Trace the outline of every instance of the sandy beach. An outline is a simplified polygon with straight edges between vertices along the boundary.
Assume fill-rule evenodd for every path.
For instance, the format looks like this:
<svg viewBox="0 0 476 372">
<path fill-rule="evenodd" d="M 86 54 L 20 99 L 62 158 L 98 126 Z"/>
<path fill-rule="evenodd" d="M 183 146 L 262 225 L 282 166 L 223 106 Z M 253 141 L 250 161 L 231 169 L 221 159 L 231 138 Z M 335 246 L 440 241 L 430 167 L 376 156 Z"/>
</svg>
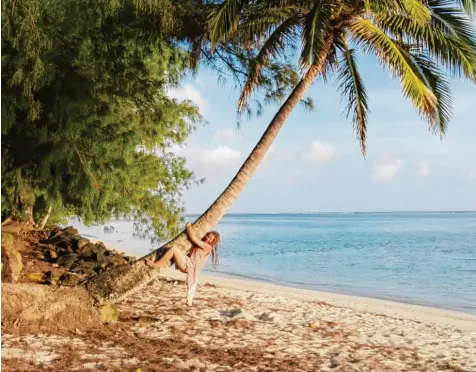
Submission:
<svg viewBox="0 0 476 372">
<path fill-rule="evenodd" d="M 160 277 L 119 304 L 120 319 L 99 329 L 58 334 L 5 330 L 2 339 L 2 371 L 33 370 L 82 370 L 135 371 L 139 368 L 143 371 L 402 371 L 476 371 L 476 315 L 380 300 L 289 288 L 255 281 L 203 275 L 193 308 L 185 306 L 185 287 L 183 274 L 167 269 Z"/>
</svg>

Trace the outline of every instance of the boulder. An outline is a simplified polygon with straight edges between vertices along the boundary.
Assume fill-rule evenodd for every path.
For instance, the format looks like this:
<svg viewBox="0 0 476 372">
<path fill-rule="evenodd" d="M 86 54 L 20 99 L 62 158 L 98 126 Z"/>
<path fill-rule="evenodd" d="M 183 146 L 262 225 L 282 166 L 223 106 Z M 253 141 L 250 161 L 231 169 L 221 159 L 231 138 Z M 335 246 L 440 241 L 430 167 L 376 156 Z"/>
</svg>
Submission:
<svg viewBox="0 0 476 372">
<path fill-rule="evenodd" d="M 77 241 L 76 246 L 78 250 L 80 250 L 86 245 L 90 243 L 91 242 L 87 239 L 85 238 L 81 238 Z"/>
<path fill-rule="evenodd" d="M 82 260 L 78 260 L 70 269 L 70 271 L 76 273 L 83 274 L 89 277 L 89 276 L 93 276 L 97 274 L 96 270 L 98 267 L 97 263 Z"/>
<path fill-rule="evenodd" d="M 58 255 L 56 251 L 54 250 L 47 250 L 45 253 L 45 258 L 49 261 L 50 261 L 54 262 L 58 257 Z"/>
<path fill-rule="evenodd" d="M 45 283 L 52 285 L 56 285 L 60 277 L 60 273 L 57 271 L 49 271 L 45 272 Z"/>
<path fill-rule="evenodd" d="M 78 285 L 83 280 L 83 276 L 82 276 L 78 274 L 69 272 L 64 272 L 59 279 L 59 282 L 64 286 L 70 287 L 74 287 Z"/>
<path fill-rule="evenodd" d="M 73 244 L 71 241 L 67 240 L 62 240 L 58 242 L 57 245 L 58 248 L 62 248 L 66 250 L 67 252 L 72 253 L 74 252 L 73 245 Z"/>
<path fill-rule="evenodd" d="M 95 243 L 95 244 L 97 248 L 97 252 L 104 252 L 108 251 L 108 250 L 104 243 L 99 241 Z"/>
<path fill-rule="evenodd" d="M 64 235 L 65 233 L 71 235 L 78 235 L 78 230 L 72 226 L 65 227 L 62 231 Z"/>
<path fill-rule="evenodd" d="M 115 266 L 127 264 L 127 262 L 124 258 L 124 257 L 118 254 L 116 254 L 115 256 L 114 254 L 112 261 Z"/>
<path fill-rule="evenodd" d="M 17 282 L 20 276 L 21 272 L 23 268 L 22 257 L 16 248 L 12 245 L 1 244 L 1 260 L 2 264 L 1 275 L 2 282 Z"/>
<path fill-rule="evenodd" d="M 136 261 L 137 258 L 134 256 L 125 256 L 124 258 L 128 263 L 132 263 Z"/>
<path fill-rule="evenodd" d="M 34 282 L 41 283 L 42 283 L 45 281 L 45 277 L 44 273 L 40 272 L 35 272 L 37 273 L 29 273 L 27 276 L 28 279 Z"/>
<path fill-rule="evenodd" d="M 78 255 L 80 258 L 90 260 L 95 260 L 97 251 L 96 245 L 92 244 L 93 243 L 88 243 L 82 248 Z"/>
<path fill-rule="evenodd" d="M 68 269 L 72 266 L 72 264 L 78 260 L 78 255 L 74 253 L 67 253 L 57 259 L 56 263 Z"/>
</svg>

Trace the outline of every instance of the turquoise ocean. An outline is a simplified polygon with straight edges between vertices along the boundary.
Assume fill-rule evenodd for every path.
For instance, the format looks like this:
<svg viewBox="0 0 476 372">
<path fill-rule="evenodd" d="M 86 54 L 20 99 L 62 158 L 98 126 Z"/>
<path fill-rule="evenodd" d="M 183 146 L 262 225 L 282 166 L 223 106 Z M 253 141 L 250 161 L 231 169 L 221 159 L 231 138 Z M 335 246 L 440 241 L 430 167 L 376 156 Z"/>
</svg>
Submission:
<svg viewBox="0 0 476 372">
<path fill-rule="evenodd" d="M 294 214 L 232 214 L 225 216 L 216 228 L 222 236 L 220 251 L 220 264 L 217 275 L 231 275 L 261 280 L 287 286 L 385 299 L 457 310 L 476 314 L 476 212 L 422 212 L 418 213 L 344 213 Z M 115 231 L 106 233 L 103 226 L 85 226 L 77 221 L 72 221 L 82 235 L 101 240 L 113 247 L 142 257 L 155 247 L 148 241 L 133 238 L 133 227 L 130 221 L 120 220 L 107 223 Z M 198 216 L 186 215 L 185 220 L 192 221 Z"/>
</svg>

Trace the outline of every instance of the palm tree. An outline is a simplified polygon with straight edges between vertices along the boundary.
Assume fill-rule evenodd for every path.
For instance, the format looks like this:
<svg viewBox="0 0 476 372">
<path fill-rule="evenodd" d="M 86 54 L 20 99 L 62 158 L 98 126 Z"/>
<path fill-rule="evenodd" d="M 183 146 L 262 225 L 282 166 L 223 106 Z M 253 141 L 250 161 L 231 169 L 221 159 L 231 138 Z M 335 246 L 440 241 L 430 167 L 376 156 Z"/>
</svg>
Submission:
<svg viewBox="0 0 476 372">
<path fill-rule="evenodd" d="M 403 95 L 412 102 L 416 110 L 427 122 L 434 132 L 444 134 L 451 116 L 451 92 L 446 76 L 465 78 L 476 83 L 476 35 L 471 19 L 475 14 L 475 0 L 301 0 L 226 0 L 213 14 L 209 22 L 209 37 L 212 47 L 221 42 L 236 43 L 258 51 L 249 69 L 238 104 L 239 112 L 246 108 L 248 100 L 262 82 L 261 71 L 273 61 L 280 58 L 297 44 L 301 44 L 299 63 L 302 77 L 279 109 L 261 138 L 230 184 L 193 226 L 202 237 L 223 217 L 249 181 L 293 109 L 303 98 L 310 85 L 319 77 L 328 79 L 334 74 L 339 83 L 338 87 L 347 102 L 347 115 L 351 117 L 362 151 L 365 157 L 368 113 L 367 93 L 358 69 L 357 50 L 372 55 L 400 81 Z M 116 301 L 159 274 L 139 261 L 130 267 L 125 267 L 97 276 L 85 286 L 96 300 L 103 303 Z M 175 246 L 186 252 L 191 247 L 184 233 L 149 255 L 159 257 L 168 247 Z"/>
</svg>

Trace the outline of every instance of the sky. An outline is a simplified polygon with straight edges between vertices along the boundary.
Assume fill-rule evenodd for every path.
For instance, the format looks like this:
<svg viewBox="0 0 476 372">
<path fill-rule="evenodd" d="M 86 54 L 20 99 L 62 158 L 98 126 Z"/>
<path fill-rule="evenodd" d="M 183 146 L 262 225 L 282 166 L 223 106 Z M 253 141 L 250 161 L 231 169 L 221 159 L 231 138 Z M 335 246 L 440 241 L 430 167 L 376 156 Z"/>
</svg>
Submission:
<svg viewBox="0 0 476 372">
<path fill-rule="evenodd" d="M 315 81 L 308 94 L 315 102 L 315 108 L 311 113 L 299 106 L 292 112 L 269 152 L 252 179 L 231 209 L 230 213 L 300 213 L 378 211 L 441 211 L 476 210 L 476 86 L 457 80 L 452 81 L 453 103 L 453 117 L 444 140 L 429 131 L 427 123 L 419 117 L 410 103 L 401 94 L 399 81 L 395 80 L 371 58 L 359 57 L 360 70 L 365 82 L 369 98 L 370 114 L 368 124 L 367 159 L 363 158 L 350 121 L 343 113 L 344 107 L 336 88 L 336 83 L 331 79 L 325 84 L 320 80 Z M 239 93 L 229 84 L 219 83 L 211 70 L 203 69 L 195 77 L 183 81 L 181 86 L 171 94 L 179 100 L 190 99 L 196 103 L 207 123 L 196 130 L 184 146 L 174 151 L 188 159 L 188 165 L 198 179 L 206 179 L 202 184 L 193 186 L 183 194 L 186 213 L 202 213 L 226 187 L 263 133 L 277 109 L 277 105 L 266 106 L 263 114 L 260 118 L 243 119 L 239 131 L 236 124 L 236 104 Z"/>
</svg>

